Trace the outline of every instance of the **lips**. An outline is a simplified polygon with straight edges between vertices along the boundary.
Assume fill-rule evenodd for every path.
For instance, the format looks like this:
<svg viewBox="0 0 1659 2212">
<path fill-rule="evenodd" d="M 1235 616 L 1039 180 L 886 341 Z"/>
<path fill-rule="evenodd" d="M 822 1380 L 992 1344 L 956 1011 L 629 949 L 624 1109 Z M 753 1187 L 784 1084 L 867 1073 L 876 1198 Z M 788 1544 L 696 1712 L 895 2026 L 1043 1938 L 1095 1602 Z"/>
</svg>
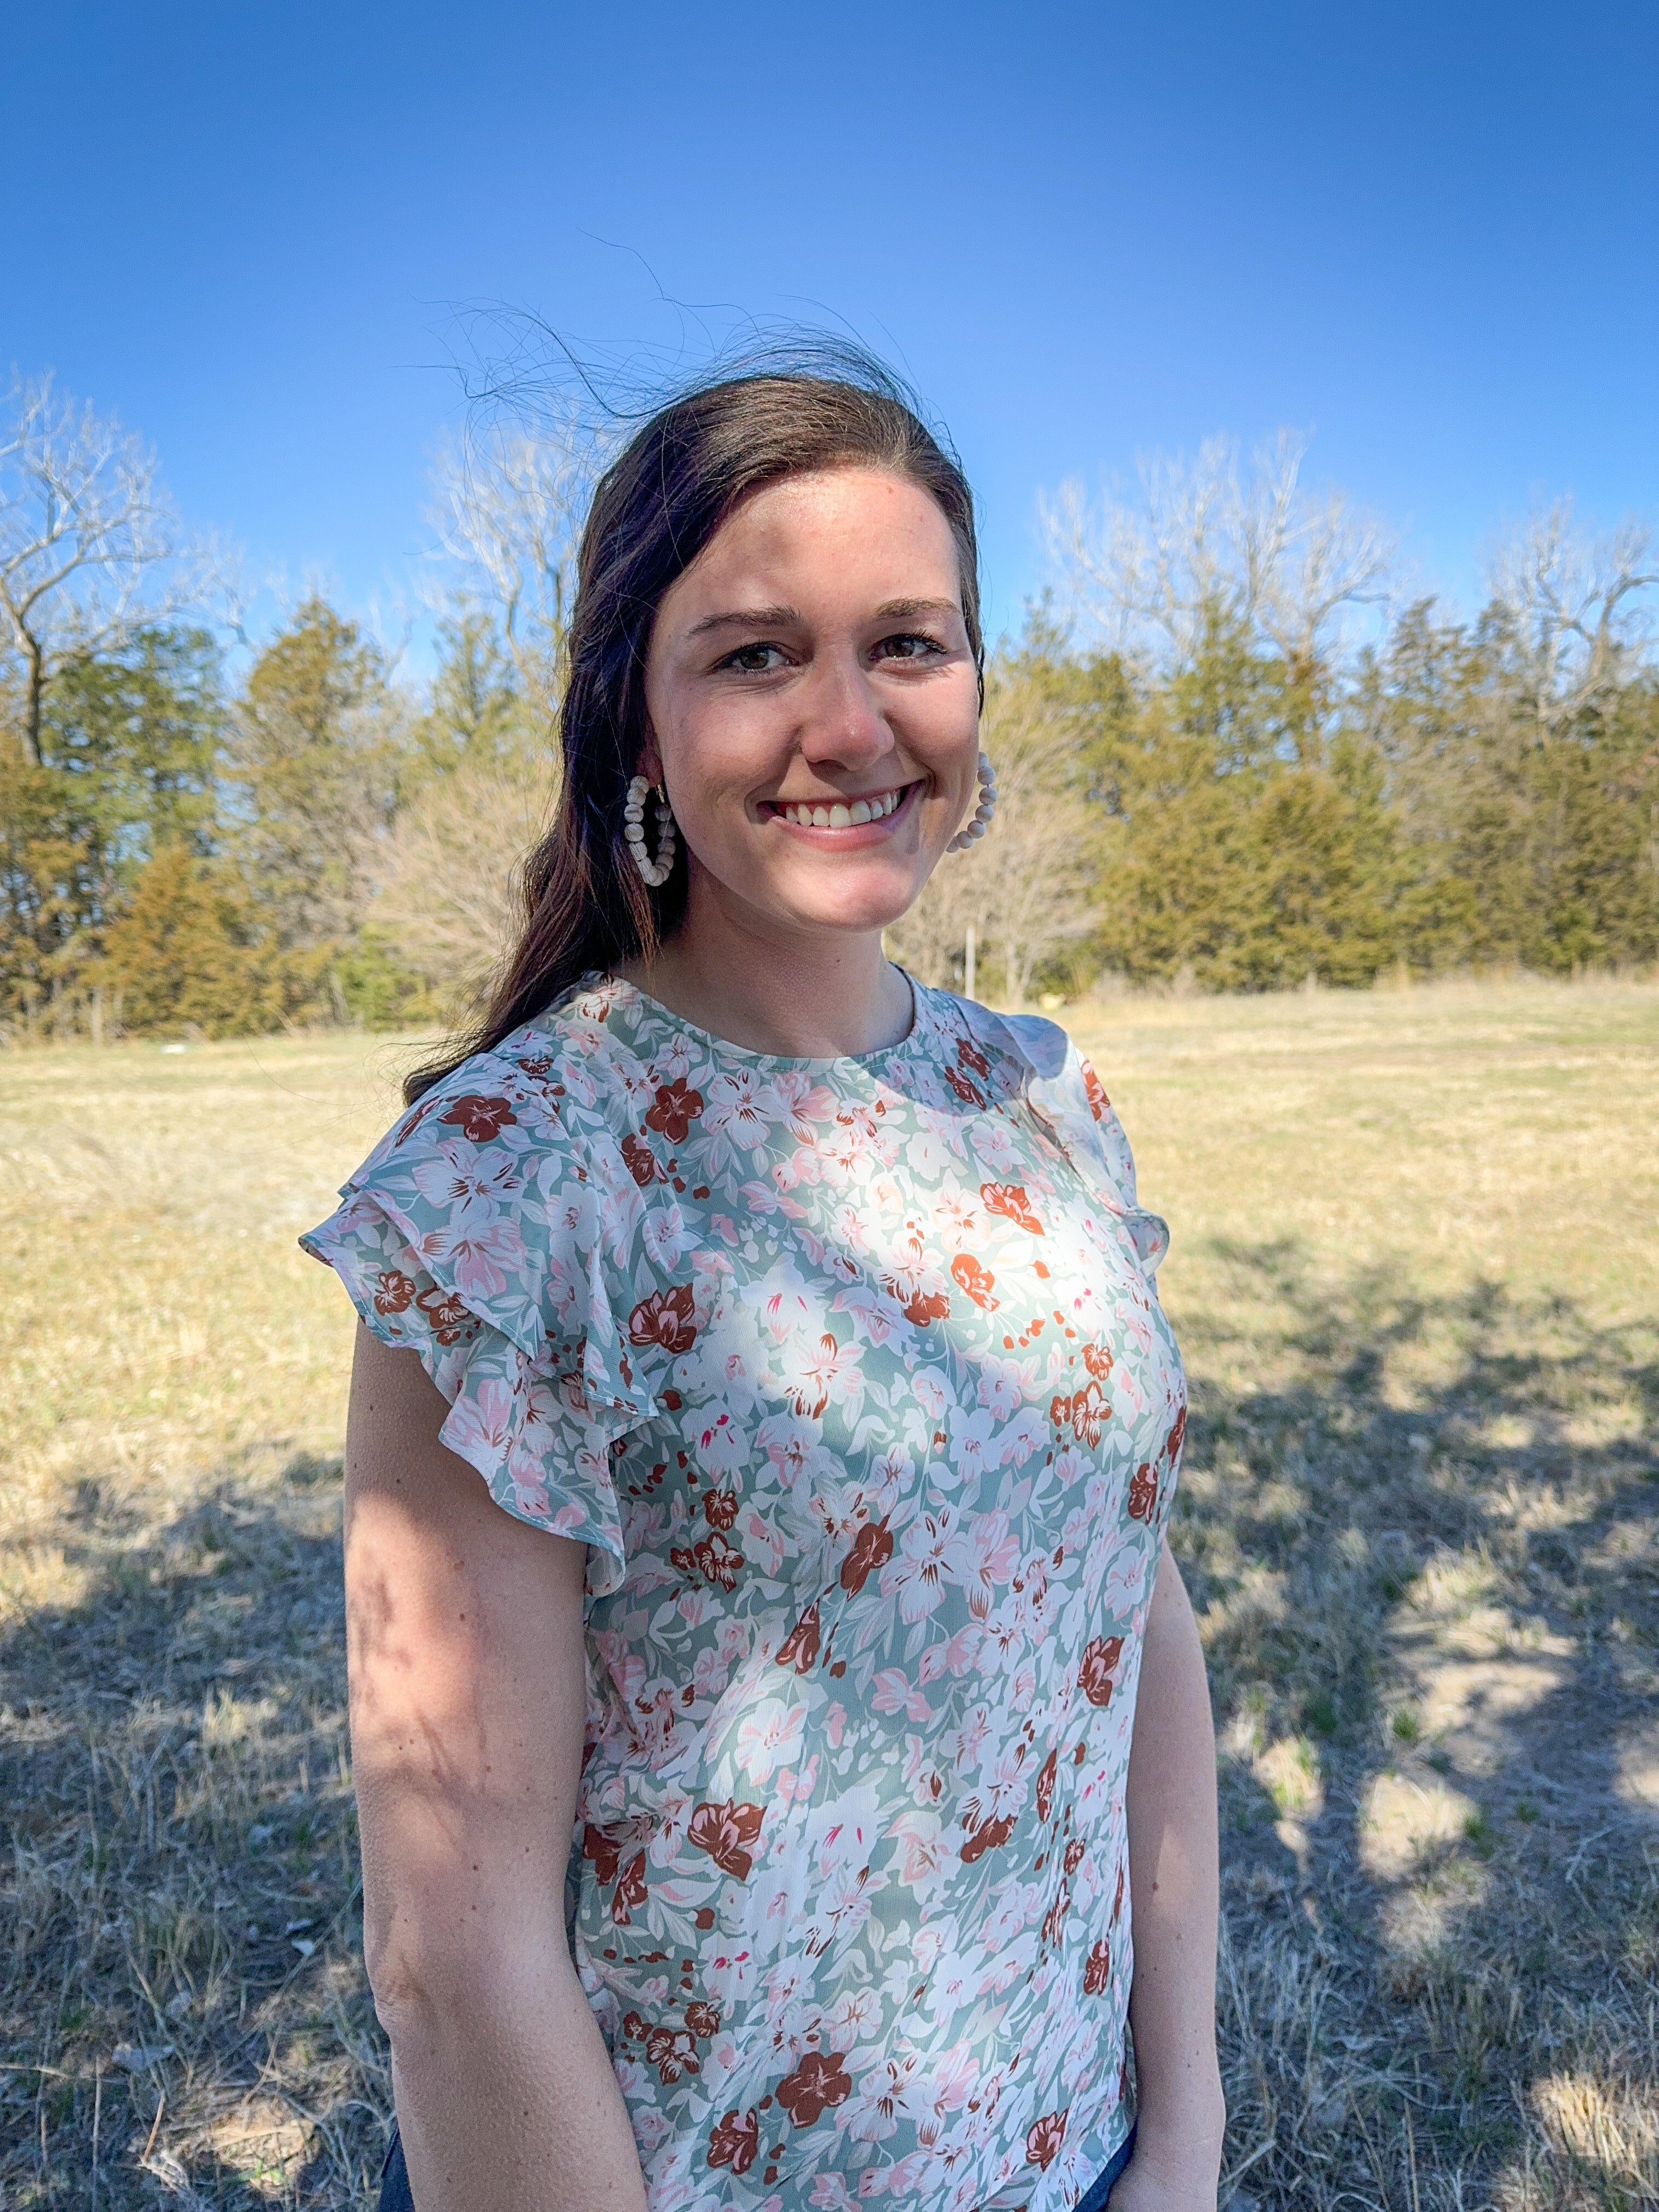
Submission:
<svg viewBox="0 0 1659 2212">
<path fill-rule="evenodd" d="M 766 812 L 799 826 L 832 830 L 858 826 L 886 818 L 897 810 L 913 786 L 908 785 L 849 800 L 788 802 L 766 801 Z"/>
</svg>

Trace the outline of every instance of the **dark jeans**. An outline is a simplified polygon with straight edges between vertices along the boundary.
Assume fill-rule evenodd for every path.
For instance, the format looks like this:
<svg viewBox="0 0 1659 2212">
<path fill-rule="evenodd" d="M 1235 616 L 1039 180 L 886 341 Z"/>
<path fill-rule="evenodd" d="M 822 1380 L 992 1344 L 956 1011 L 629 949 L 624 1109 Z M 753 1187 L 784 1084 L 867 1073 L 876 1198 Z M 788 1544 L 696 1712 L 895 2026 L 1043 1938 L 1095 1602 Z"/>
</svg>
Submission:
<svg viewBox="0 0 1659 2212">
<path fill-rule="evenodd" d="M 407 2172 L 395 2124 L 383 2169 L 380 2212 L 414 2212 Z M 1134 2132 L 1132 2127 L 1130 2135 L 1079 2203 L 1075 2212 L 1105 2212 L 1112 2186 L 1127 2166 L 1133 2148 Z"/>
</svg>

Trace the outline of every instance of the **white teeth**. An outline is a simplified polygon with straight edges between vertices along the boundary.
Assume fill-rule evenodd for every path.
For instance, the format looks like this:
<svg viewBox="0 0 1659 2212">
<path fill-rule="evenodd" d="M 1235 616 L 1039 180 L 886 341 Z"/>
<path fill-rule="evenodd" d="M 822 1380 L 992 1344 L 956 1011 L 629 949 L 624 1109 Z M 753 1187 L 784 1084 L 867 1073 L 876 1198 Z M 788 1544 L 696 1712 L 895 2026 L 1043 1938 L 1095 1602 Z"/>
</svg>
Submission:
<svg viewBox="0 0 1659 2212">
<path fill-rule="evenodd" d="M 902 799 L 903 791 L 892 791 L 871 799 L 829 805 L 789 804 L 777 807 L 783 818 L 799 826 L 825 828 L 844 828 L 887 817 L 896 811 Z"/>
</svg>

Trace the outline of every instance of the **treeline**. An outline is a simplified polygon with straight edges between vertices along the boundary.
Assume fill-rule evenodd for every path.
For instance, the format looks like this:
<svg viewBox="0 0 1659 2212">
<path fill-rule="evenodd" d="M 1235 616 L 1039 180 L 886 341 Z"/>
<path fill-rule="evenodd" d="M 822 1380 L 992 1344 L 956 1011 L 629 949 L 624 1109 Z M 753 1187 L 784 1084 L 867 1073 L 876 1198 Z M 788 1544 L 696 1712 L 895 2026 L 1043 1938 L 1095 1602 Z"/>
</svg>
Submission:
<svg viewBox="0 0 1659 2212">
<path fill-rule="evenodd" d="M 1534 523 L 1474 621 L 1456 620 L 1431 599 L 1383 604 L 1384 549 L 1339 502 L 1303 501 L 1286 448 L 1247 473 L 1220 447 L 1192 475 L 1151 480 L 1138 508 L 1090 509 L 1073 494 L 1051 511 L 1058 588 L 990 667 L 986 731 L 1003 795 L 994 835 L 940 872 L 889 943 L 925 979 L 961 985 L 971 930 L 981 995 L 1076 994 L 1105 973 L 1133 984 L 1253 990 L 1520 965 L 1552 975 L 1659 963 L 1659 680 L 1638 622 L 1651 579 L 1639 535 L 1593 545 L 1559 511 Z M 511 925 L 515 867 L 550 805 L 569 544 L 585 481 L 568 449 L 514 438 L 452 467 L 441 484 L 441 540 L 452 562 L 431 681 L 413 686 L 359 625 L 316 594 L 234 668 L 215 629 L 178 614 L 58 633 L 53 652 L 13 653 L 0 672 L 0 1038 L 241 1034 L 318 1024 L 400 1024 L 439 1019 L 486 973 Z"/>
</svg>

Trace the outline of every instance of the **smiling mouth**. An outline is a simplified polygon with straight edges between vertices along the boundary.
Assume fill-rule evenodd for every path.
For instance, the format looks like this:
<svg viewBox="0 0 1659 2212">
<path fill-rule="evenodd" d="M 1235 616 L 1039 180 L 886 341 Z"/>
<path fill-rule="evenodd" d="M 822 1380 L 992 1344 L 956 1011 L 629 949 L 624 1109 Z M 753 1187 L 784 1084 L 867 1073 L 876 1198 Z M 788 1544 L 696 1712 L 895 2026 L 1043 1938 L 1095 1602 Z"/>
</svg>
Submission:
<svg viewBox="0 0 1659 2212">
<path fill-rule="evenodd" d="M 763 801 L 763 811 L 769 817 L 781 818 L 799 826 L 835 830 L 860 826 L 887 818 L 896 812 L 919 784 L 911 783 L 884 792 L 862 796 L 852 800 L 794 802 Z"/>
</svg>

